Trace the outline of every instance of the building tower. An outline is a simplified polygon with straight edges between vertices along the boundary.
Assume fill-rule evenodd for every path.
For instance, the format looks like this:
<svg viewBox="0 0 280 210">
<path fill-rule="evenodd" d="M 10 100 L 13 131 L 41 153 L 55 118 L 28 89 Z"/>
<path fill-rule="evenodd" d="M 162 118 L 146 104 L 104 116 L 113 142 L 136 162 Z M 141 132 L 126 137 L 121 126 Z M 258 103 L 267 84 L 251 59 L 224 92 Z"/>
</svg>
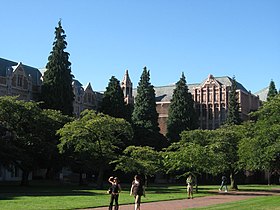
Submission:
<svg viewBox="0 0 280 210">
<path fill-rule="evenodd" d="M 123 91 L 124 96 L 124 100 L 126 104 L 133 104 L 134 100 L 132 93 L 133 87 L 133 85 L 129 77 L 128 70 L 126 70 L 123 80 L 121 83 L 121 87 Z"/>
</svg>

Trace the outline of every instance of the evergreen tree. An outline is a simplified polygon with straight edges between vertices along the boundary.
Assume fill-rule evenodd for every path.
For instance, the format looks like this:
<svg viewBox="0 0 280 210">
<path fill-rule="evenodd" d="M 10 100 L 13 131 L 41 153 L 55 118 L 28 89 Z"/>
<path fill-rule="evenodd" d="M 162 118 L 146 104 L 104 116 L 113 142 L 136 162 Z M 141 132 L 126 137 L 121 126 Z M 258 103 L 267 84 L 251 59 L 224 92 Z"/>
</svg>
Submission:
<svg viewBox="0 0 280 210">
<path fill-rule="evenodd" d="M 135 99 L 134 109 L 132 115 L 132 121 L 134 125 L 154 131 L 158 132 L 159 131 L 158 122 L 158 114 L 156 110 L 155 91 L 153 86 L 151 85 L 150 80 L 150 74 L 146 67 L 144 67 L 137 89 L 137 95 Z"/>
<path fill-rule="evenodd" d="M 136 146 L 149 146 L 159 150 L 167 145 L 166 137 L 159 133 L 158 120 L 158 114 L 156 110 L 155 91 L 153 87 L 150 83 L 150 74 L 146 67 L 144 67 L 137 89 L 137 94 L 135 100 L 134 108 L 132 114 L 132 121 L 134 129 L 134 142 Z"/>
<path fill-rule="evenodd" d="M 238 96 L 236 92 L 237 88 L 237 84 L 235 78 L 236 77 L 233 77 L 232 82 L 231 88 L 229 94 L 229 100 L 228 109 L 227 118 L 225 122 L 225 124 L 232 125 L 237 125 L 241 123 L 241 121 L 239 109 Z"/>
<path fill-rule="evenodd" d="M 269 87 L 268 93 L 267 96 L 267 101 L 269 101 L 270 100 L 278 94 L 275 84 L 273 80 L 271 80 Z"/>
<path fill-rule="evenodd" d="M 197 128 L 198 119 L 197 118 L 194 107 L 194 101 L 193 101 L 191 93 L 188 92 L 188 88 L 184 74 L 182 72 L 182 76 L 180 79 L 176 84 L 176 88 L 174 89 L 173 94 L 168 112 L 167 129 L 167 138 L 171 141 L 178 141 L 180 138 L 180 133 L 185 130 L 192 130 Z"/>
<path fill-rule="evenodd" d="M 69 53 L 64 51 L 66 49 L 67 43 L 65 40 L 66 36 L 61 24 L 61 19 L 58 23 L 58 27 L 55 28 L 55 40 L 53 43 L 53 48 L 48 58 L 48 62 L 46 66 L 47 69 L 43 77 L 43 83 L 41 93 L 41 100 L 44 101 L 43 107 L 51 109 L 60 110 L 63 114 L 72 115 L 73 113 L 73 107 L 74 95 L 72 87 L 72 82 L 73 76 L 71 73 L 71 64 L 69 61 Z"/>
<path fill-rule="evenodd" d="M 112 76 L 109 82 L 103 97 L 100 109 L 100 112 L 107 114 L 113 117 L 122 118 L 126 119 L 126 109 L 124 99 L 124 95 L 122 90 L 120 86 L 120 81 L 118 80 L 113 76 Z"/>
</svg>

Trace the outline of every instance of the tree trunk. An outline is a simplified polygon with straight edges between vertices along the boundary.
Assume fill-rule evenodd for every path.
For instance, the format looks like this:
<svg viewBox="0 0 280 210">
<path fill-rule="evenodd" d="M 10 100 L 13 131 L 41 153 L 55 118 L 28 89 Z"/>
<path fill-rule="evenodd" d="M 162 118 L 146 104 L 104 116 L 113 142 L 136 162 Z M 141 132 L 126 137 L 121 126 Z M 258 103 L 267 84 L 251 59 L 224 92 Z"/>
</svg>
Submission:
<svg viewBox="0 0 280 210">
<path fill-rule="evenodd" d="M 97 189 L 103 189 L 103 183 L 104 171 L 104 167 L 102 164 L 99 169 L 97 180 Z"/>
<path fill-rule="evenodd" d="M 231 171 L 230 176 L 231 185 L 231 189 L 236 190 L 238 190 L 238 187 L 235 179 L 235 175 L 234 171 Z"/>
<path fill-rule="evenodd" d="M 21 186 L 28 186 L 29 184 L 29 180 L 28 179 L 29 175 L 29 171 L 23 170 L 22 171 L 22 175 Z"/>
</svg>

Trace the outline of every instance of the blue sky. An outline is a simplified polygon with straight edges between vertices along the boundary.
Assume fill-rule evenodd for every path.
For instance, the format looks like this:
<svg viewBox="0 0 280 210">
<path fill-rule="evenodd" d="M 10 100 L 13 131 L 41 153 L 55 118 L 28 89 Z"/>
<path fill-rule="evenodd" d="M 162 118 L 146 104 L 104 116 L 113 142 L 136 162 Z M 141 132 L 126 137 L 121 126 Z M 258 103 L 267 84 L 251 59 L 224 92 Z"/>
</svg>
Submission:
<svg viewBox="0 0 280 210">
<path fill-rule="evenodd" d="M 39 0 L 0 0 L 1 9 L 0 16 L 1 24 L 0 43 L 0 57 L 19 62 L 39 68 L 45 67 L 54 41 L 54 31 L 61 17 L 62 25 L 66 33 L 66 40 L 68 44 L 66 51 L 70 53 L 70 58 L 72 73 L 85 86 L 89 81 L 95 91 L 105 90 L 112 75 L 121 80 L 127 68 L 135 88 L 137 87 L 144 65 L 150 70 L 151 82 L 154 86 L 162 86 L 176 83 L 184 72 L 188 84 L 201 82 L 210 74 L 217 77 L 224 76 L 233 76 L 249 90 L 255 92 L 269 85 L 272 78 L 278 90 L 280 86 L 280 0 L 79 0 Z"/>
</svg>

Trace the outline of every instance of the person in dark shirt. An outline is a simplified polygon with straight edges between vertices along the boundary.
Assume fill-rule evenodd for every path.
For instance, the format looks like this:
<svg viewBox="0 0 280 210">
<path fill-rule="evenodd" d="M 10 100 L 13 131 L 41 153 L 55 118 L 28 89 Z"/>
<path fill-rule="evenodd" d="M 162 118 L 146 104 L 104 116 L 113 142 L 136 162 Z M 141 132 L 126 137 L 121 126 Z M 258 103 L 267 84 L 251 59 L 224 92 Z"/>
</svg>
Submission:
<svg viewBox="0 0 280 210">
<path fill-rule="evenodd" d="M 139 175 L 135 175 L 134 180 L 133 180 L 130 192 L 130 195 L 133 195 L 135 199 L 135 210 L 140 210 L 141 196 L 145 196 L 145 191 L 143 183 Z"/>
<path fill-rule="evenodd" d="M 121 187 L 119 183 L 119 180 L 116 176 L 115 178 L 111 176 L 108 180 L 111 185 L 110 194 L 111 192 L 111 197 L 110 201 L 109 210 L 112 210 L 113 208 L 113 204 L 115 200 L 115 206 L 114 210 L 118 210 L 119 208 L 118 200 L 119 196 L 119 194 L 121 191 Z"/>
<path fill-rule="evenodd" d="M 221 185 L 219 189 L 220 192 L 223 188 L 224 187 L 225 188 L 225 192 L 228 192 L 227 184 L 227 180 L 226 176 L 222 176 L 222 180 Z"/>
</svg>

